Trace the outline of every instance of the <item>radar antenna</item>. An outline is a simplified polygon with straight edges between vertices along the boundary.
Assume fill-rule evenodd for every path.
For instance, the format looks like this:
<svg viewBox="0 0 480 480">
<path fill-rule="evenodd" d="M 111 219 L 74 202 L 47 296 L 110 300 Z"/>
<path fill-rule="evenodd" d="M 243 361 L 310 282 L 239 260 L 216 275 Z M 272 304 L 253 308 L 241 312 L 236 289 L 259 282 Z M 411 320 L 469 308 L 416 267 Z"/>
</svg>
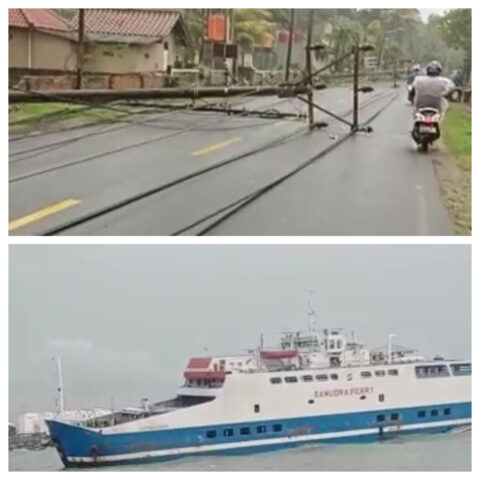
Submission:
<svg viewBox="0 0 480 480">
<path fill-rule="evenodd" d="M 312 335 L 316 333 L 317 323 L 318 316 L 317 315 L 315 308 L 314 309 L 312 298 L 315 293 L 313 290 L 308 290 L 307 314 L 309 321 L 309 331 L 310 335 Z"/>
</svg>

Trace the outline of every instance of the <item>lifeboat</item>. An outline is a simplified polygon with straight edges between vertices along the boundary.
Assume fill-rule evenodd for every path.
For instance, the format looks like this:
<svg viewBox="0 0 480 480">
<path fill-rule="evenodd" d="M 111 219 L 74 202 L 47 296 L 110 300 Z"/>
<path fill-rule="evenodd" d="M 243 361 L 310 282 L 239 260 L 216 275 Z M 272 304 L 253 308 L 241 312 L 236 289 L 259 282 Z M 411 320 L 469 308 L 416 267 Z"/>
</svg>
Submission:
<svg viewBox="0 0 480 480">
<path fill-rule="evenodd" d="M 279 350 L 260 350 L 260 357 L 265 360 L 281 360 L 294 358 L 298 356 L 298 349 L 283 349 Z"/>
</svg>

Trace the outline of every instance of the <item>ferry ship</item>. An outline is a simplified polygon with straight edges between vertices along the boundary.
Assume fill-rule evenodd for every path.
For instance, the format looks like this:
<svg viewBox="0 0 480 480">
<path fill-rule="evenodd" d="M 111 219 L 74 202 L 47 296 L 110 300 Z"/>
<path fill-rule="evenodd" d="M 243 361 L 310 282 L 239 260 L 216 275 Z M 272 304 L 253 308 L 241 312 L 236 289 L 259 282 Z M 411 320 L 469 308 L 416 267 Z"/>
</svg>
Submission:
<svg viewBox="0 0 480 480">
<path fill-rule="evenodd" d="M 51 437 L 65 466 L 80 467 L 140 463 L 173 459 L 188 455 L 237 454 L 258 452 L 295 446 L 313 442 L 361 442 L 385 440 L 401 435 L 465 430 L 471 426 L 471 362 L 436 358 L 428 360 L 412 350 L 394 345 L 390 335 L 385 347 L 372 350 L 352 339 L 348 340 L 344 330 L 335 328 L 318 331 L 311 325 L 307 332 L 284 332 L 275 348 L 265 347 L 262 335 L 258 347 L 243 355 L 198 357 L 190 358 L 184 372 L 184 382 L 173 399 L 151 404 L 145 398 L 141 407 L 121 410 L 105 416 L 80 423 L 54 420 L 47 421 Z"/>
</svg>

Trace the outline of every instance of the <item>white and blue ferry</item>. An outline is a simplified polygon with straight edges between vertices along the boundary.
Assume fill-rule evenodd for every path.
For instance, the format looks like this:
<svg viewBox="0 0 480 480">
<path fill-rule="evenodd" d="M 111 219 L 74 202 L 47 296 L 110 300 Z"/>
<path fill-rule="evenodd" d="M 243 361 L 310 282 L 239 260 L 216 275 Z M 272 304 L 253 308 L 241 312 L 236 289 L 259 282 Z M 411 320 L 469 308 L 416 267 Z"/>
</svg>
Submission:
<svg viewBox="0 0 480 480">
<path fill-rule="evenodd" d="M 308 332 L 291 332 L 282 334 L 277 348 L 266 348 L 262 338 L 258 347 L 244 355 L 198 357 L 190 359 L 184 372 L 184 382 L 173 399 L 151 404 L 144 400 L 142 407 L 126 409 L 82 423 L 53 420 L 47 421 L 51 437 L 65 466 L 79 467 L 148 462 L 178 458 L 185 455 L 249 453 L 284 448 L 312 442 L 360 442 L 384 440 L 400 435 L 469 429 L 471 425 L 471 365 L 469 361 L 447 360 L 440 357 L 428 361 L 411 350 L 394 345 L 391 336 L 385 348 L 371 350 L 353 340 L 348 341 L 343 329 L 326 329 L 318 332 L 311 326 Z"/>
</svg>

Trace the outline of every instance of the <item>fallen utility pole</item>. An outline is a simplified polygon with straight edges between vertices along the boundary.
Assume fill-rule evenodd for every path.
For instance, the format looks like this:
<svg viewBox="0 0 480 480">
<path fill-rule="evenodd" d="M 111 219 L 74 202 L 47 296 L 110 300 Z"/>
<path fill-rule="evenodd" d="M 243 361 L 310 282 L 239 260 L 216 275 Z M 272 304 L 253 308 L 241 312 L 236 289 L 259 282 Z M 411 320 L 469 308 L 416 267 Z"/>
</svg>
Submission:
<svg viewBox="0 0 480 480">
<path fill-rule="evenodd" d="M 9 103 L 34 102 L 50 102 L 74 100 L 82 100 L 94 102 L 105 102 L 129 99 L 147 99 L 156 100 L 161 99 L 182 98 L 189 99 L 238 96 L 288 96 L 294 96 L 300 94 L 306 94 L 312 89 L 308 86 L 262 86 L 258 87 L 246 86 L 234 86 L 228 87 L 171 88 L 149 89 L 106 90 L 102 89 L 64 90 L 24 91 L 9 90 Z"/>
</svg>

